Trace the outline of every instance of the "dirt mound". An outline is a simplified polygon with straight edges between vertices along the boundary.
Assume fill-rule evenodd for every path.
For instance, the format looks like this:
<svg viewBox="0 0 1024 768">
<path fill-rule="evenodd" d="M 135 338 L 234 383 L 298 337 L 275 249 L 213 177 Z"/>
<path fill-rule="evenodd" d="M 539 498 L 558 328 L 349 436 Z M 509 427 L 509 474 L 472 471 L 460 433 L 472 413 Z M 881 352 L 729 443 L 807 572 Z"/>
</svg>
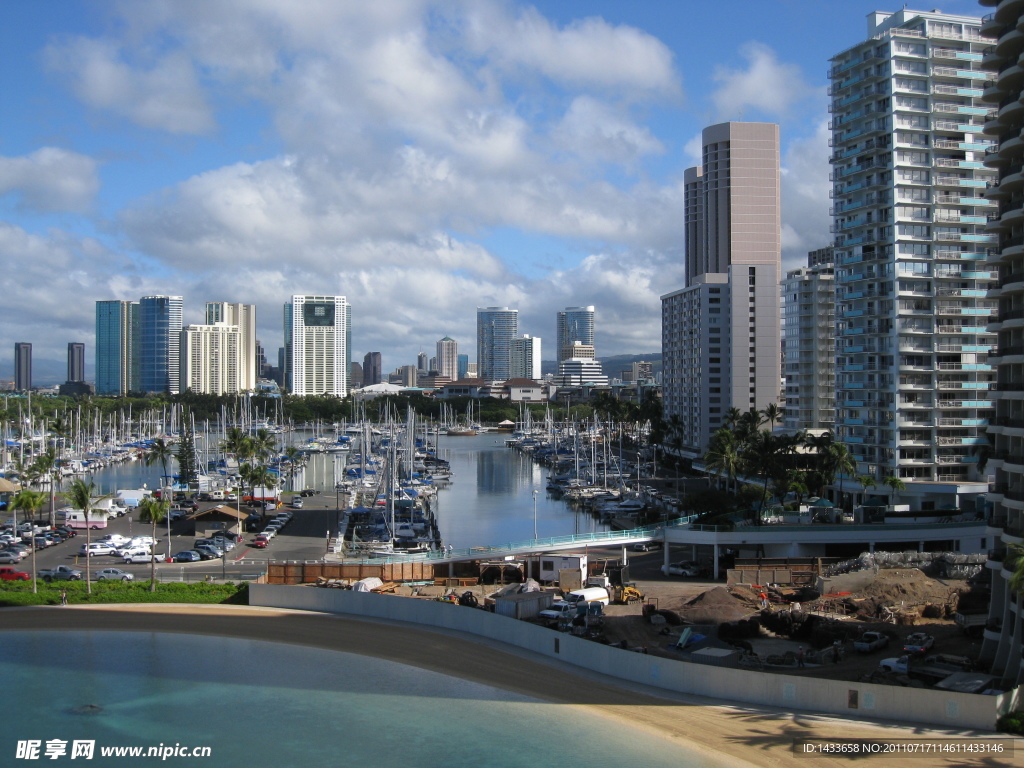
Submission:
<svg viewBox="0 0 1024 768">
<path fill-rule="evenodd" d="M 701 594 L 684 604 L 678 611 L 685 621 L 696 624 L 717 624 L 738 620 L 749 616 L 752 610 L 751 606 L 748 602 L 738 598 L 723 587 L 715 587 Z"/>
<path fill-rule="evenodd" d="M 930 603 L 940 605 L 952 601 L 956 593 L 966 588 L 966 584 L 953 585 L 941 582 L 928 576 L 918 569 L 902 569 L 898 570 L 879 570 L 874 581 L 860 592 L 859 596 L 873 599 L 877 602 L 889 601 L 897 605 L 914 606 Z"/>
</svg>

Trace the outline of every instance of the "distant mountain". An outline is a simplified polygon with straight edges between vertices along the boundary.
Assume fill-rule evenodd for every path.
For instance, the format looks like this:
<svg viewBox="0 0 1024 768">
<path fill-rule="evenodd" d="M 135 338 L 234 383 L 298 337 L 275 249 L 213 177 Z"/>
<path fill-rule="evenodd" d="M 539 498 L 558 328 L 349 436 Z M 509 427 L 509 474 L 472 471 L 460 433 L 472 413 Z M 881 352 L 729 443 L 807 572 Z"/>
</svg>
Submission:
<svg viewBox="0 0 1024 768">
<path fill-rule="evenodd" d="M 602 365 L 603 373 L 610 378 L 620 378 L 623 370 L 630 370 L 633 363 L 642 361 L 651 362 L 654 373 L 659 373 L 662 368 L 662 353 L 648 353 L 648 354 L 620 355 L 596 358 Z M 542 375 L 556 374 L 558 367 L 557 361 L 542 361 Z"/>
</svg>

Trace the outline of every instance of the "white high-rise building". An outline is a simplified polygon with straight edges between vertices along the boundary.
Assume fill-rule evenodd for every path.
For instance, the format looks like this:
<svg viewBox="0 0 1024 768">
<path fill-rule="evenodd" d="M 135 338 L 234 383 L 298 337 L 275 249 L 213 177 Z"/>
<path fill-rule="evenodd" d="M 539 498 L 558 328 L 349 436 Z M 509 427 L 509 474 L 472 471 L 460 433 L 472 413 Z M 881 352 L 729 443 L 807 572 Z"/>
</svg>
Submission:
<svg viewBox="0 0 1024 768">
<path fill-rule="evenodd" d="M 540 380 L 542 376 L 542 342 L 541 338 L 523 334 L 523 336 L 512 340 L 510 355 L 510 378 L 522 378 L 536 380 Z"/>
<path fill-rule="evenodd" d="M 558 362 L 573 357 L 572 345 L 576 342 L 593 347 L 594 343 L 595 311 L 595 306 L 569 307 L 557 313 L 556 342 L 557 346 L 556 350 Z"/>
<path fill-rule="evenodd" d="M 233 364 L 237 367 L 239 391 L 254 391 L 259 377 L 259 361 L 257 351 L 256 326 L 256 305 L 224 302 L 206 302 L 206 325 L 221 323 L 237 327 L 240 335 L 237 354 L 239 359 Z"/>
<path fill-rule="evenodd" d="M 585 385 L 600 386 L 607 386 L 610 380 L 604 373 L 601 363 L 594 359 L 578 358 L 570 358 L 559 363 L 558 374 L 561 386 L 581 386 Z"/>
<path fill-rule="evenodd" d="M 833 261 L 829 258 L 815 257 L 815 251 L 809 259 L 810 266 L 788 272 L 783 283 L 785 353 L 784 357 L 785 397 L 786 403 L 784 425 L 788 431 L 833 429 L 835 417 L 835 289 Z"/>
<path fill-rule="evenodd" d="M 980 100 L 990 76 L 980 65 L 993 41 L 981 36 L 979 18 L 938 13 L 902 10 L 868 14 L 867 39 L 833 56 L 830 74 L 837 336 L 836 347 L 837 439 L 848 446 L 857 462 L 857 474 L 872 476 L 880 486 L 887 477 L 898 477 L 906 486 L 898 498 L 915 510 L 970 508 L 988 486 L 978 469 L 978 449 L 993 408 L 993 372 L 987 356 L 997 337 L 988 331 L 997 303 L 986 295 L 996 285 L 994 269 L 986 263 L 998 236 L 985 229 L 998 207 L 983 194 L 996 175 L 983 162 L 993 140 L 983 134 L 986 116 L 997 111 Z"/>
<path fill-rule="evenodd" d="M 190 325 L 181 331 L 180 390 L 206 394 L 234 394 L 244 391 L 241 382 L 243 372 L 240 368 L 241 355 L 238 348 L 242 345 L 242 335 L 238 326 L 225 323 L 215 323 L 206 325 Z"/>
<path fill-rule="evenodd" d="M 454 382 L 458 377 L 458 346 L 456 341 L 447 336 L 437 342 L 436 347 L 436 368 L 438 376 L 447 377 Z"/>
<path fill-rule="evenodd" d="M 287 385 L 293 395 L 331 395 L 344 398 L 349 391 L 350 309 L 345 296 L 293 295 L 290 303 L 285 305 L 284 328 Z"/>
<path fill-rule="evenodd" d="M 687 286 L 662 297 L 663 371 L 663 407 L 667 418 L 678 416 L 684 455 L 701 456 L 730 408 L 761 410 L 778 401 L 781 375 L 780 297 L 781 251 L 779 129 L 777 124 L 732 122 L 710 126 L 702 132 L 702 166 L 684 171 L 684 210 Z"/>
</svg>

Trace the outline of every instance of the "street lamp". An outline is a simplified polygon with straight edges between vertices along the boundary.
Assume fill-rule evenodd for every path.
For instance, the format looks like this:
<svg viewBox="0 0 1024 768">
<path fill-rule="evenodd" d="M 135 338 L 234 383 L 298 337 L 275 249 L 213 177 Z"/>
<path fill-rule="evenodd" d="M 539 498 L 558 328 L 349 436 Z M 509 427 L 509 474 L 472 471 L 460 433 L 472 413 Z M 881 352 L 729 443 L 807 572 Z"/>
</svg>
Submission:
<svg viewBox="0 0 1024 768">
<path fill-rule="evenodd" d="M 532 493 L 533 493 L 533 520 L 534 526 L 533 537 L 535 541 L 538 539 L 537 522 L 537 500 L 538 492 L 535 488 Z"/>
</svg>

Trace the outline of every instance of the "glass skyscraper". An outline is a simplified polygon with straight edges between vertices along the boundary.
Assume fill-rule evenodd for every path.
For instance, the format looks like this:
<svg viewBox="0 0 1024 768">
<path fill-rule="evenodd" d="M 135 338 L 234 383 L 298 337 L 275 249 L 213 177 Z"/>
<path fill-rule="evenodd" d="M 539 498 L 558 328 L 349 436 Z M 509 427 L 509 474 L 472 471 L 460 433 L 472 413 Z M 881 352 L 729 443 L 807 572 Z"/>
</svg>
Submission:
<svg viewBox="0 0 1024 768">
<path fill-rule="evenodd" d="M 102 395 L 122 395 L 139 390 L 138 339 L 138 303 L 120 300 L 96 301 L 96 340 L 95 344 L 96 392 Z"/>
<path fill-rule="evenodd" d="M 506 307 L 477 308 L 477 336 L 478 376 L 487 381 L 503 381 L 510 378 L 510 357 L 512 340 L 518 335 L 518 310 L 513 310 Z"/>
<path fill-rule="evenodd" d="M 159 296 L 142 297 L 138 306 L 139 319 L 139 389 L 143 392 L 164 392 L 174 394 L 179 392 L 180 348 L 180 336 L 182 328 L 183 300 L 181 296 Z"/>
<path fill-rule="evenodd" d="M 594 346 L 594 329 L 595 307 L 590 305 L 585 307 L 569 307 L 557 313 L 556 343 L 557 362 L 572 358 L 572 347 L 575 341 L 590 346 Z"/>
</svg>

